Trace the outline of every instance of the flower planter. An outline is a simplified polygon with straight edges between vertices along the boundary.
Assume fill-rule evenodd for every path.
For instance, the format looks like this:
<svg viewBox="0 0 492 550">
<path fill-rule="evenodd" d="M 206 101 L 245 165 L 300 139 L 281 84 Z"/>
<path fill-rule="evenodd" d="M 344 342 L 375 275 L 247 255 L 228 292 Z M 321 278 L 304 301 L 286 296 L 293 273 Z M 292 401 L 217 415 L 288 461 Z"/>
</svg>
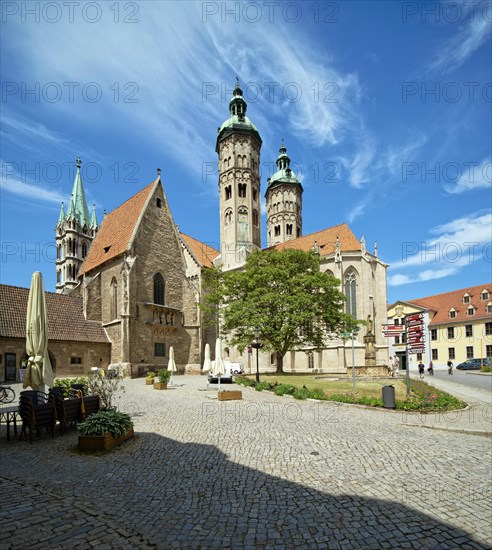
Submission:
<svg viewBox="0 0 492 550">
<path fill-rule="evenodd" d="M 79 446 L 79 450 L 84 451 L 93 451 L 95 452 L 108 450 L 119 445 L 128 439 L 134 436 L 134 431 L 132 427 L 127 433 L 115 438 L 110 433 L 100 436 L 95 435 L 87 436 L 78 435 Z"/>
<path fill-rule="evenodd" d="M 163 383 L 157 382 L 153 384 L 154 389 L 160 390 L 164 390 L 167 389 L 167 383 Z"/>
<path fill-rule="evenodd" d="M 151 379 L 146 379 L 146 385 L 152 385 L 154 384 L 154 380 L 153 378 Z"/>
<path fill-rule="evenodd" d="M 218 401 L 238 400 L 242 400 L 242 391 L 236 390 L 223 390 L 218 392 Z"/>
</svg>

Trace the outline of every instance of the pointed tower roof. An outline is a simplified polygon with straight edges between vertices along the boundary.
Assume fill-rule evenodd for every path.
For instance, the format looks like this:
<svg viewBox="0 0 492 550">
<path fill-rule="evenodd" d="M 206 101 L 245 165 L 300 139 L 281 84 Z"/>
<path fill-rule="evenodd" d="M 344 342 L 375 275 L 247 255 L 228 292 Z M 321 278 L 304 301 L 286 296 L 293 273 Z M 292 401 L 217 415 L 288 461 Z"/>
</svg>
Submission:
<svg viewBox="0 0 492 550">
<path fill-rule="evenodd" d="M 77 157 L 76 161 L 77 165 L 77 169 L 73 186 L 71 198 L 67 218 L 72 218 L 77 220 L 82 228 L 85 225 L 89 227 L 91 220 L 89 213 L 80 171 L 81 161 L 80 157 Z"/>
<path fill-rule="evenodd" d="M 266 193 L 275 186 L 282 184 L 295 185 L 300 188 L 301 192 L 303 191 L 302 185 L 290 168 L 290 159 L 286 152 L 286 148 L 283 139 L 279 151 L 279 155 L 276 160 L 277 170 L 268 181 Z"/>
<path fill-rule="evenodd" d="M 93 206 L 92 213 L 90 227 L 93 229 L 98 229 L 98 223 L 97 219 L 96 212 L 95 204 L 93 202 Z"/>
<path fill-rule="evenodd" d="M 218 133 L 216 147 L 216 152 L 218 152 L 218 147 L 219 141 L 233 132 L 241 132 L 253 134 L 261 145 L 262 141 L 257 128 L 246 115 L 247 108 L 247 104 L 243 97 L 243 93 L 240 87 L 238 78 L 236 76 L 236 85 L 233 91 L 233 96 L 229 103 L 230 116 L 218 129 Z"/>
<path fill-rule="evenodd" d="M 64 202 L 62 202 L 61 205 L 60 214 L 57 222 L 57 226 L 63 224 L 63 223 L 65 220 L 66 216 L 64 208 Z"/>
</svg>

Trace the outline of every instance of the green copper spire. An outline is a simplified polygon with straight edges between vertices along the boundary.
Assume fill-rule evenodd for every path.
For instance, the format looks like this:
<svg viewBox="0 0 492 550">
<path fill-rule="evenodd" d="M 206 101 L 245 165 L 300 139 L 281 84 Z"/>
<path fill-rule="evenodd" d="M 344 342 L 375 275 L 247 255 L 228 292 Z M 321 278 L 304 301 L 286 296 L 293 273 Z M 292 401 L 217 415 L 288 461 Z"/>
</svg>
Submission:
<svg viewBox="0 0 492 550">
<path fill-rule="evenodd" d="M 77 157 L 76 161 L 77 165 L 77 170 L 73 186 L 71 198 L 67 218 L 77 219 L 81 227 L 90 226 L 91 221 L 81 177 L 80 171 L 81 161 L 80 157 Z"/>
<path fill-rule="evenodd" d="M 302 191 L 303 189 L 301 184 L 294 173 L 292 171 L 290 167 L 290 159 L 286 152 L 287 152 L 283 139 L 279 151 L 279 155 L 276 160 L 277 170 L 268 180 L 267 191 L 276 186 L 282 184 L 289 184 L 298 186 Z"/>
<path fill-rule="evenodd" d="M 92 229 L 96 229 L 98 228 L 98 224 L 96 214 L 95 204 L 93 202 L 93 206 L 91 219 L 91 223 L 90 225 Z"/>
<path fill-rule="evenodd" d="M 66 214 L 65 216 L 64 206 L 64 202 L 62 202 L 61 205 L 60 214 L 58 219 L 57 226 L 63 224 L 63 223 L 65 220 Z"/>
</svg>

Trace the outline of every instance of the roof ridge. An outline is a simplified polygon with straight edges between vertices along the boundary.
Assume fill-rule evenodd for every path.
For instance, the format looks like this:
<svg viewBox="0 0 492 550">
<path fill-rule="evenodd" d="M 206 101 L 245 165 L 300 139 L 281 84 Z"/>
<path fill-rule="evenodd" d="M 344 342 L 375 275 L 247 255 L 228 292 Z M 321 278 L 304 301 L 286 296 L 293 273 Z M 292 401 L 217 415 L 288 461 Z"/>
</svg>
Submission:
<svg viewBox="0 0 492 550">
<path fill-rule="evenodd" d="M 69 298 L 73 300 L 75 299 L 78 300 L 82 300 L 82 298 L 77 296 L 72 296 L 68 294 L 66 294 L 50 291 L 44 290 L 45 294 L 48 294 L 54 296 L 65 298 Z M 30 287 L 22 287 L 15 285 L 9 285 L 4 283 L 0 283 L 0 287 L 3 287 L 17 289 L 21 290 L 30 291 Z"/>
<path fill-rule="evenodd" d="M 470 290 L 481 287 L 488 286 L 492 286 L 492 282 L 489 283 L 481 284 L 462 288 L 433 295 L 423 297 L 409 300 L 403 300 L 401 301 L 414 302 L 431 298 L 435 298 L 446 295 L 449 295 L 457 292 Z"/>
<path fill-rule="evenodd" d="M 113 210 L 106 214 L 106 217 L 112 215 L 134 198 L 141 193 L 146 190 L 151 186 L 155 184 L 156 180 L 152 181 L 152 182 L 141 189 L 118 206 Z M 104 222 L 104 217 L 103 220 Z"/>
</svg>

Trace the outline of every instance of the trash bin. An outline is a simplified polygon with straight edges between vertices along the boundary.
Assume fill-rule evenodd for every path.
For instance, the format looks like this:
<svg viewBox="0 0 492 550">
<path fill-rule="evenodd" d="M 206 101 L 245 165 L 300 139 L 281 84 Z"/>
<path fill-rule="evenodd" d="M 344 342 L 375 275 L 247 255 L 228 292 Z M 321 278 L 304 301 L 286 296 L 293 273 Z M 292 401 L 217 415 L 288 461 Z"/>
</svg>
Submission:
<svg viewBox="0 0 492 550">
<path fill-rule="evenodd" d="M 382 391 L 383 406 L 384 408 L 388 408 L 395 409 L 395 389 L 393 385 L 386 385 L 388 386 L 383 386 Z"/>
</svg>

